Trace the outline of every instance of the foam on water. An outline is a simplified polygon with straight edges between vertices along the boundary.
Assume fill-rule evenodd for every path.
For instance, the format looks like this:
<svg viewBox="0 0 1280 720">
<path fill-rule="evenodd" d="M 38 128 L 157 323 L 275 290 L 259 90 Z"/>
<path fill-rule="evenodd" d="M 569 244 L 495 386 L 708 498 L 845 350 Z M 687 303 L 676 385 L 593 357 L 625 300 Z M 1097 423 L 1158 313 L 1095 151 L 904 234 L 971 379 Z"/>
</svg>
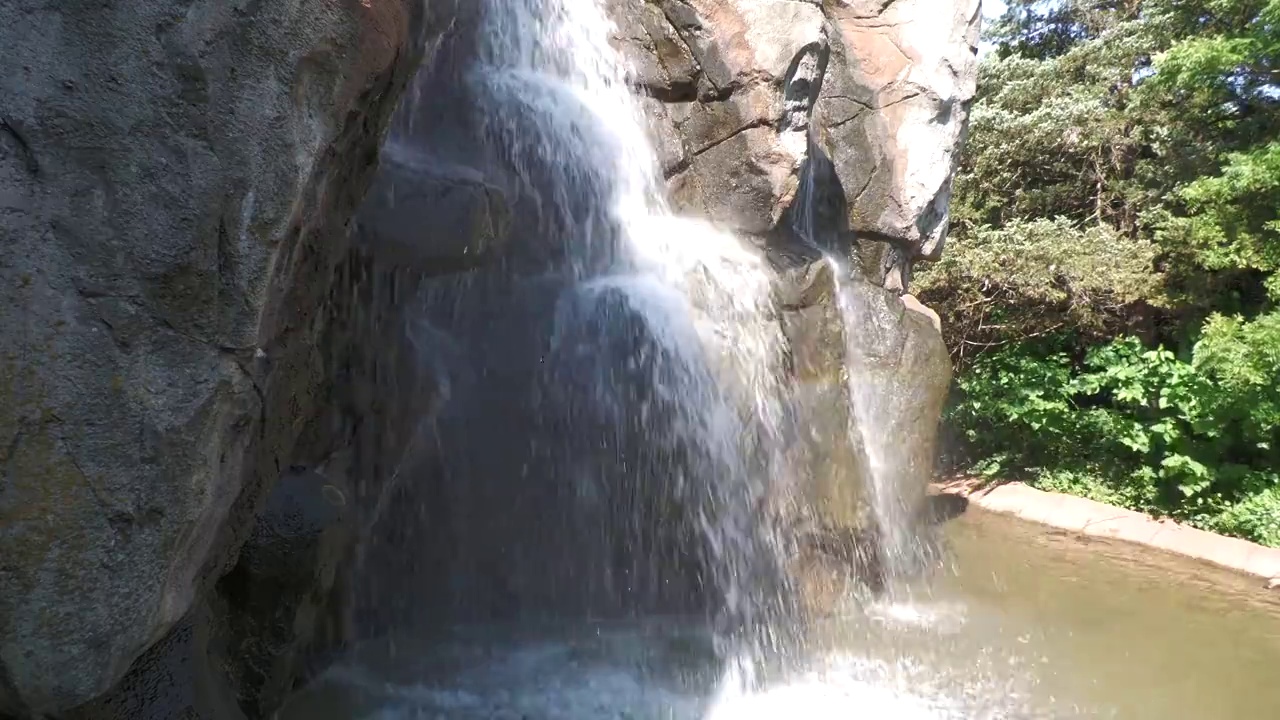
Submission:
<svg viewBox="0 0 1280 720">
<path fill-rule="evenodd" d="M 357 705 L 339 710 L 319 693 L 311 706 L 298 707 L 286 718 L 404 720 L 447 718 L 451 720 L 767 720 L 793 717 L 808 720 L 971 720 L 975 718 L 1054 717 L 1052 705 L 1033 699 L 1015 677 L 1022 674 L 1013 657 L 996 656 L 950 668 L 925 655 L 899 651 L 875 654 L 833 650 L 767 682 L 753 676 L 749 666 L 734 666 L 716 682 L 708 682 L 713 662 L 671 650 L 670 640 L 642 630 L 612 630 L 596 637 L 435 648 L 434 675 L 417 682 L 389 683 L 382 674 L 350 667 L 330 672 L 323 683 L 361 698 Z"/>
<path fill-rule="evenodd" d="M 920 686 L 909 682 L 910 664 L 899 667 L 857 656 L 836 656 L 826 660 L 821 667 L 804 673 L 791 681 L 756 692 L 743 692 L 729 681 L 703 720 L 773 720 L 784 717 L 795 717 L 810 720 L 844 720 L 856 713 L 858 717 L 903 720 L 946 720 L 964 718 L 962 703 L 952 697 L 922 695 Z"/>
</svg>

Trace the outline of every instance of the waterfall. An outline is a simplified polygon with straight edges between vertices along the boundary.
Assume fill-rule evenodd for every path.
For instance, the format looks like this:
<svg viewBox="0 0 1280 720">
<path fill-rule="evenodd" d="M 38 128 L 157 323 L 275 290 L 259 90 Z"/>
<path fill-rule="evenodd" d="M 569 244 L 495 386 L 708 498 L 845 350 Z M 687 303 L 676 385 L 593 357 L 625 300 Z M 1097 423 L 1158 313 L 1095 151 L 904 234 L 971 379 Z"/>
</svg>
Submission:
<svg viewBox="0 0 1280 720">
<path fill-rule="evenodd" d="M 480 58 L 472 79 L 480 97 L 477 119 L 487 140 L 537 200 L 546 231 L 559 236 L 573 284 L 560 303 L 553 346 L 583 323 L 615 324 L 638 314 L 657 345 L 646 406 L 620 409 L 644 417 L 651 413 L 674 416 L 674 422 L 653 430 L 650 447 L 689 446 L 688 457 L 667 469 L 672 477 L 645 480 L 672 483 L 681 502 L 692 508 L 710 559 L 710 579 L 720 598 L 726 630 L 765 626 L 780 575 L 780 545 L 768 520 L 770 507 L 785 490 L 788 476 L 781 441 L 786 420 L 783 341 L 771 299 L 771 273 L 763 256 L 708 224 L 674 216 L 664 198 L 664 187 L 641 109 L 626 81 L 627 69 L 609 40 L 614 28 L 598 0 L 500 0 L 486 4 Z M 600 405 L 616 402 L 608 371 L 568 380 L 587 384 Z"/>
<path fill-rule="evenodd" d="M 861 448 L 862 475 L 874 525 L 876 547 L 872 548 L 887 579 L 909 577 L 929 551 L 915 527 L 915 501 L 923 488 L 904 455 L 909 438 L 896 437 L 889 426 L 894 414 L 893 403 L 897 401 L 893 389 L 878 381 L 874 366 L 886 333 L 870 303 L 886 300 L 866 281 L 844 252 L 831 251 L 840 245 L 838 238 L 825 237 L 818 216 L 818 193 L 815 162 L 811 161 L 803 173 L 792 218 L 792 229 L 800 239 L 824 255 L 835 280 L 836 304 L 844 335 L 844 380 L 850 414 L 847 430 L 851 446 Z M 819 155 L 811 138 L 809 157 Z"/>
<path fill-rule="evenodd" d="M 872 368 L 872 358 L 868 348 L 875 346 L 877 329 L 875 318 L 858 293 L 848 263 L 829 257 L 837 282 L 837 304 L 844 327 L 846 380 L 852 422 L 849 431 L 863 448 L 866 465 L 864 473 L 877 532 L 877 549 L 884 571 L 890 578 L 905 576 L 922 550 L 915 532 L 910 483 L 915 479 L 898 455 L 903 438 L 894 438 L 885 424 L 891 409 L 887 404 L 895 401 L 891 393 L 876 382 Z"/>
</svg>

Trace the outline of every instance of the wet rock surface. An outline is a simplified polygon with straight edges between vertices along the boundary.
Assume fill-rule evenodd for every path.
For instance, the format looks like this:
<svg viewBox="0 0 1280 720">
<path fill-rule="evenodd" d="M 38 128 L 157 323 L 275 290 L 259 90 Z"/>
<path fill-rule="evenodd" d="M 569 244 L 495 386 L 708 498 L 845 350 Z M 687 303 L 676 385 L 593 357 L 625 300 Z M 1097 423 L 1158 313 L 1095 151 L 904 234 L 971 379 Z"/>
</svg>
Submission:
<svg viewBox="0 0 1280 720">
<path fill-rule="evenodd" d="M 214 596 L 228 653 L 226 665 L 230 670 L 230 683 L 240 707 L 251 717 L 266 716 L 283 702 L 297 680 L 306 678 L 308 661 L 337 645 L 342 637 L 342 619 L 334 590 L 342 567 L 347 562 L 353 528 L 345 491 L 329 479 L 313 472 L 289 473 L 276 484 L 233 570 L 217 582 Z"/>
<path fill-rule="evenodd" d="M 827 605 L 821 598 L 834 594 L 851 577 L 875 589 L 884 579 L 883 559 L 879 555 L 883 532 L 871 507 L 874 488 L 872 453 L 876 464 L 893 472 L 895 477 L 878 479 L 891 484 L 905 516 L 911 517 L 922 507 L 934 467 L 940 417 L 951 379 L 951 366 L 936 315 L 909 295 L 898 296 L 855 273 L 841 278 L 835 262 L 811 254 L 778 252 L 780 319 L 792 353 L 795 410 L 801 420 L 796 449 L 805 470 L 799 524 L 802 553 L 796 569 L 807 598 L 818 607 Z M 865 425 L 875 429 L 870 436 L 858 431 Z M 878 445 L 867 448 L 868 438 Z"/>
<path fill-rule="evenodd" d="M 869 527 L 865 450 L 852 430 L 855 426 L 850 399 L 845 359 L 848 351 L 847 330 L 838 304 L 836 266 L 812 250 L 807 256 L 784 258 L 779 278 L 782 328 L 790 347 L 794 378 L 793 401 L 801 421 L 797 451 L 803 459 L 807 507 L 813 532 L 820 534 L 836 529 L 863 529 Z"/>
</svg>

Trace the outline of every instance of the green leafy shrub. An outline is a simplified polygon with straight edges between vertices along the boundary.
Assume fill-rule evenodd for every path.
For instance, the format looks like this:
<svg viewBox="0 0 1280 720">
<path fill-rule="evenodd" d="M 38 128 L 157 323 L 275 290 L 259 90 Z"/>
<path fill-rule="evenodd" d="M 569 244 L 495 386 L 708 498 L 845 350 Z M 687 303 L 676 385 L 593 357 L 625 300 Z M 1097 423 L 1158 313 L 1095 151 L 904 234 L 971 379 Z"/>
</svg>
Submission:
<svg viewBox="0 0 1280 720">
<path fill-rule="evenodd" d="M 1042 346 L 1011 345 L 979 357 L 957 380 L 957 394 L 948 411 L 948 421 L 959 431 L 980 474 L 1021 476 L 1042 487 L 1176 517 L 1206 527 L 1278 545 L 1276 512 L 1280 491 L 1280 337 L 1280 312 L 1250 321 L 1217 315 L 1208 321 L 1188 360 L 1164 348 L 1146 349 L 1137 338 L 1123 337 L 1092 349 L 1078 362 L 1063 352 L 1045 353 Z"/>
<path fill-rule="evenodd" d="M 1205 525 L 1210 529 L 1226 534 L 1253 539 L 1263 544 L 1280 548 L 1280 476 L 1273 475 L 1268 486 L 1243 496 L 1236 504 L 1227 507 Z"/>
<path fill-rule="evenodd" d="M 949 346 L 960 361 L 995 346 L 1063 332 L 1067 328 L 1082 338 L 1111 336 L 1127 327 L 1137 305 L 1162 305 L 1161 275 L 1154 271 L 1157 247 L 1148 241 L 1124 239 L 1109 225 L 1080 225 L 1064 217 L 1028 221 L 1014 220 L 998 228 L 983 226 L 950 247 L 939 262 L 921 269 L 915 281 L 915 291 L 940 312 Z"/>
</svg>

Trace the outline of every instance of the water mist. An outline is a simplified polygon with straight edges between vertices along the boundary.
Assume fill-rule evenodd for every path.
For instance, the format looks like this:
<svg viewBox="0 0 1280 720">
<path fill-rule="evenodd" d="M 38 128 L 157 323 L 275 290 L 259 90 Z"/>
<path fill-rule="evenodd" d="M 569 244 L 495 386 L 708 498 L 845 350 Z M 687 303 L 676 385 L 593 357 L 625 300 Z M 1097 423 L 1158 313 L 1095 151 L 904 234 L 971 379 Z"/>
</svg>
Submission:
<svg viewBox="0 0 1280 720">
<path fill-rule="evenodd" d="M 511 0 L 486 6 L 482 61 L 472 79 L 482 92 L 478 118 L 489 141 L 535 194 L 552 231 L 562 230 L 574 284 L 564 295 L 557 316 L 557 337 L 588 319 L 607 324 L 631 313 L 640 315 L 663 357 L 651 377 L 650 407 L 627 408 L 634 414 L 663 412 L 676 417 L 673 424 L 653 432 L 673 433 L 690 449 L 683 462 L 669 469 L 677 498 L 694 512 L 710 559 L 708 570 L 722 609 L 722 637 L 742 639 L 744 629 L 768 627 L 768 617 L 780 600 L 782 552 L 767 512 L 790 477 L 781 445 L 786 419 L 783 340 L 771 300 L 771 275 L 763 256 L 705 223 L 674 217 L 667 205 L 647 127 L 618 52 L 608 44 L 613 27 L 597 2 L 582 0 Z M 577 378 L 602 405 L 615 401 L 607 376 Z M 672 444 L 673 438 L 651 437 L 653 448 Z"/>
</svg>

